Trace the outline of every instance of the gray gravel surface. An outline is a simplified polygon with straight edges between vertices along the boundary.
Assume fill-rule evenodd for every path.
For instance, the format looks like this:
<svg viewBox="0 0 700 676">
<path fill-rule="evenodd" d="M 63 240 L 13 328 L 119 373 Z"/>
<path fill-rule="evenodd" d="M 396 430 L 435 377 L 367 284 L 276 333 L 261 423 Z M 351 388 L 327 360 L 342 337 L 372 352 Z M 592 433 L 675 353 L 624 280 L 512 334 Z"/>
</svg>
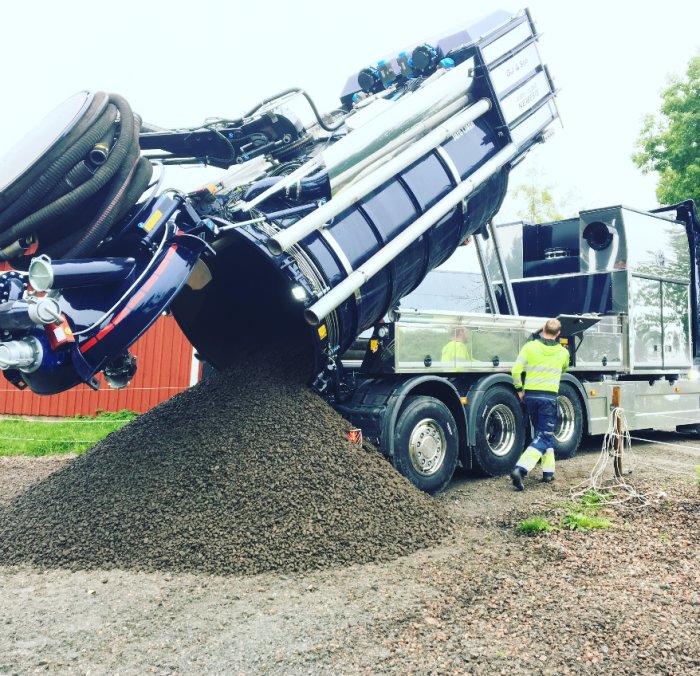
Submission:
<svg viewBox="0 0 700 676">
<path fill-rule="evenodd" d="M 0 673 L 133 674 L 513 674 L 696 674 L 700 669 L 700 537 L 697 526 L 700 495 L 693 469 L 700 464 L 700 442 L 657 433 L 652 443 L 636 442 L 626 467 L 634 467 L 631 479 L 651 500 L 646 507 L 611 506 L 602 513 L 612 521 L 612 528 L 584 533 L 563 530 L 537 537 L 518 536 L 513 527 L 527 516 L 542 515 L 555 522 L 571 508 L 571 490 L 591 475 L 602 439 L 594 438 L 576 458 L 558 463 L 556 483 L 547 486 L 528 477 L 524 493 L 514 493 L 507 479 L 476 479 L 461 473 L 436 501 L 457 526 L 441 543 L 386 562 L 338 566 L 312 571 L 239 576 L 202 573 L 140 572 L 111 568 L 72 572 L 49 565 L 0 566 Z M 34 470 L 45 471 L 44 461 L 22 458 L 0 463 L 0 495 L 11 485 L 16 492 L 36 479 Z"/>
</svg>

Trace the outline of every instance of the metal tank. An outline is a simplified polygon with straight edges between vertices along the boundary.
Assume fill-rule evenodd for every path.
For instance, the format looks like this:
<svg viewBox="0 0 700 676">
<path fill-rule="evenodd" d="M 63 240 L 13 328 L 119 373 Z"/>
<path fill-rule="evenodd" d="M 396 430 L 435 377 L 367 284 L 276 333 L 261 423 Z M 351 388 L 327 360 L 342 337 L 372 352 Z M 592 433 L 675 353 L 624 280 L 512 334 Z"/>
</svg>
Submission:
<svg viewBox="0 0 700 676">
<path fill-rule="evenodd" d="M 437 66 L 416 88 L 392 99 L 384 90 L 365 93 L 370 102 L 345 121 L 349 133 L 273 184 L 266 178 L 234 207 L 234 220 L 221 228 L 227 232 L 213 246 L 217 255 L 206 259 L 212 281 L 197 291 L 185 288 L 173 305 L 174 315 L 203 358 L 220 368 L 237 357 L 238 350 L 262 340 L 299 340 L 311 348 L 317 369 L 344 352 L 361 332 L 375 324 L 404 296 L 416 288 L 428 272 L 444 262 L 468 236 L 484 230 L 504 200 L 509 171 L 542 138 L 557 115 L 553 99 L 555 90 L 536 49 L 537 34 L 528 12 L 512 16 L 499 11 L 471 27 L 461 29 L 413 49 L 434 54 Z M 289 208 L 288 192 L 300 193 L 299 203 L 309 206 L 308 213 L 275 216 Z M 350 79 L 341 97 L 347 101 L 362 94 L 359 77 Z M 394 68 L 393 77 L 399 79 L 402 55 L 382 59 L 383 69 Z M 212 331 L 211 317 L 223 323 L 223 331 Z M 242 287 L 255 290 L 240 294 Z"/>
<path fill-rule="evenodd" d="M 509 171 L 536 144 L 544 140 L 557 116 L 554 86 L 538 52 L 535 26 L 527 10 L 514 15 L 503 11 L 383 58 L 347 79 L 338 110 L 322 117 L 304 90 L 291 89 L 269 98 L 234 120 L 222 119 L 189 129 L 167 130 L 142 123 L 120 96 L 83 92 L 62 106 L 35 142 L 5 165 L 0 193 L 0 255 L 16 264 L 18 272 L 0 276 L 0 289 L 8 301 L 0 306 L 0 367 L 13 385 L 49 395 L 84 381 L 95 385 L 94 376 L 102 370 L 113 387 L 126 386 L 136 369 L 127 349 L 162 313 L 171 311 L 202 359 L 220 369 L 265 344 L 295 344 L 306 352 L 310 374 L 322 390 L 339 357 L 362 331 L 371 326 L 473 233 L 484 232 L 505 196 Z M 162 173 L 144 194 L 154 166 L 202 162 L 230 170 L 217 181 L 189 194 L 162 188 Z"/>
</svg>

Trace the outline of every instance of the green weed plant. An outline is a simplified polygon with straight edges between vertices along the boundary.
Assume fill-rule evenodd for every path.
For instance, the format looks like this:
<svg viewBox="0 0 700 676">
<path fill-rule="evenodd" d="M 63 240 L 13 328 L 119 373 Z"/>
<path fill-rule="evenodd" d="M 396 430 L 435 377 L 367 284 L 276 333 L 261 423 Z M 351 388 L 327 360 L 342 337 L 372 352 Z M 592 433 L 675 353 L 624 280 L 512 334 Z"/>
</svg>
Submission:
<svg viewBox="0 0 700 676">
<path fill-rule="evenodd" d="M 610 520 L 593 514 L 582 512 L 570 512 L 564 516 L 562 523 L 562 527 L 569 530 L 588 531 L 595 529 L 600 529 L 609 528 L 612 524 Z"/>
<path fill-rule="evenodd" d="M 536 535 L 554 530 L 554 526 L 545 519 L 541 517 L 533 517 L 523 521 L 516 526 L 516 531 L 522 534 L 531 535 Z"/>
</svg>

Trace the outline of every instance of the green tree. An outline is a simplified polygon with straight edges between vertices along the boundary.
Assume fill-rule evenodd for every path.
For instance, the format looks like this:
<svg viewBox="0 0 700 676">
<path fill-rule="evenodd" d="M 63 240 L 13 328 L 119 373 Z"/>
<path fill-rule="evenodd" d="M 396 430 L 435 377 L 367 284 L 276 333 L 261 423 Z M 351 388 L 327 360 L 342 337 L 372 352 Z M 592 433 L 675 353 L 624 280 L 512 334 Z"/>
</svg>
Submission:
<svg viewBox="0 0 700 676">
<path fill-rule="evenodd" d="M 656 194 L 660 204 L 670 204 L 693 198 L 700 205 L 700 54 L 691 59 L 684 79 L 676 76 L 669 79 L 668 85 L 661 93 L 662 103 L 659 116 L 647 115 L 637 143 L 638 152 L 632 157 L 644 174 L 655 172 L 660 176 Z"/>
<path fill-rule="evenodd" d="M 526 177 L 526 182 L 520 184 L 515 187 L 511 194 L 518 204 L 517 216 L 522 220 L 533 223 L 539 223 L 564 219 L 553 193 L 553 186 L 541 184 L 541 173 L 537 168 L 528 170 Z"/>
</svg>

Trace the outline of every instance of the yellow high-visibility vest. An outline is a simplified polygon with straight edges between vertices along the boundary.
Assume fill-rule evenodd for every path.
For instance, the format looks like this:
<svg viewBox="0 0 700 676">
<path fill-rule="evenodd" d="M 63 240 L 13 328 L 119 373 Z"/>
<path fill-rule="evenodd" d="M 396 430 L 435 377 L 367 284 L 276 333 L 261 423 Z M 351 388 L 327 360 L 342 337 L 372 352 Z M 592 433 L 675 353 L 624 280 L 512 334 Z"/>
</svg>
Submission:
<svg viewBox="0 0 700 676">
<path fill-rule="evenodd" d="M 513 384 L 516 390 L 531 390 L 557 393 L 562 373 L 566 371 L 569 365 L 569 351 L 560 344 L 551 340 L 537 339 L 525 344 L 521 350 L 512 369 Z M 522 378 L 523 371 L 527 372 L 524 386 Z"/>
</svg>

